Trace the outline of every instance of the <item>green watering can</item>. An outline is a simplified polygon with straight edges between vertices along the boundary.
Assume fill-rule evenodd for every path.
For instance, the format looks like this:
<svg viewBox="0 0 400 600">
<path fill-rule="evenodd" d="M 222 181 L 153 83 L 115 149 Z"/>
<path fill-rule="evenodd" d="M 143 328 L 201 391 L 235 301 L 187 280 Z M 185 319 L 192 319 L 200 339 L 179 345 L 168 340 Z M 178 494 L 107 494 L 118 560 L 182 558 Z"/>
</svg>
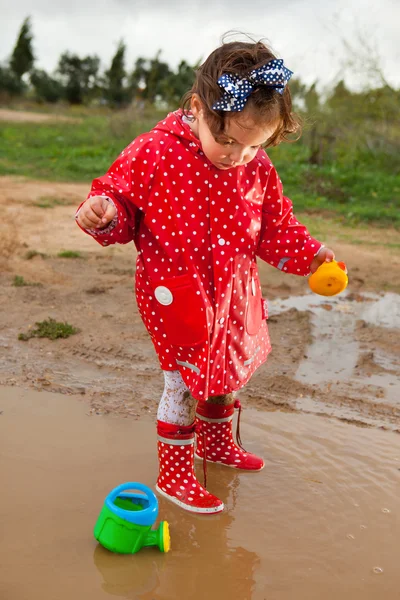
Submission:
<svg viewBox="0 0 400 600">
<path fill-rule="evenodd" d="M 128 482 L 113 489 L 106 498 L 94 529 L 94 537 L 101 545 L 112 552 L 124 554 L 133 554 L 139 551 L 142 547 L 157 546 L 163 552 L 168 552 L 170 548 L 169 524 L 164 520 L 155 531 L 151 529 L 158 516 L 158 502 L 154 493 L 145 485 L 135 482 Z M 143 492 L 139 494 L 125 491 L 128 490 L 135 490 Z"/>
</svg>

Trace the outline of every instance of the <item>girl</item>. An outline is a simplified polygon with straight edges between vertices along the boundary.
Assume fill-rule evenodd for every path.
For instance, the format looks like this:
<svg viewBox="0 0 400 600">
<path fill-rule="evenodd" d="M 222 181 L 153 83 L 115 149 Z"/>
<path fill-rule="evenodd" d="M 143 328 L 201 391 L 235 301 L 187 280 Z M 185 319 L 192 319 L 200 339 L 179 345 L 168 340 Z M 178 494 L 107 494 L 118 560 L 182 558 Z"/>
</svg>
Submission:
<svg viewBox="0 0 400 600">
<path fill-rule="evenodd" d="M 315 240 L 293 214 L 291 201 L 283 195 L 281 180 L 263 148 L 278 144 L 299 127 L 291 111 L 291 99 L 287 83 L 292 74 L 264 43 L 233 42 L 224 44 L 213 52 L 198 70 L 193 88 L 183 99 L 183 109 L 170 114 L 151 131 L 138 137 L 120 155 L 105 175 L 94 180 L 88 198 L 77 211 L 78 225 L 103 245 L 134 241 L 137 249 L 136 294 L 139 311 L 153 342 L 166 381 L 157 416 L 159 474 L 156 487 L 159 493 L 188 511 L 199 513 L 217 513 L 223 510 L 223 503 L 200 484 L 194 472 L 194 455 L 208 461 L 239 469 L 258 472 L 265 465 L 262 459 L 245 451 L 232 437 L 233 410 L 241 404 L 232 397 L 267 358 L 271 348 L 266 322 L 266 303 L 262 298 L 256 256 L 284 272 L 306 276 L 324 262 L 334 259 L 334 253 Z"/>
</svg>

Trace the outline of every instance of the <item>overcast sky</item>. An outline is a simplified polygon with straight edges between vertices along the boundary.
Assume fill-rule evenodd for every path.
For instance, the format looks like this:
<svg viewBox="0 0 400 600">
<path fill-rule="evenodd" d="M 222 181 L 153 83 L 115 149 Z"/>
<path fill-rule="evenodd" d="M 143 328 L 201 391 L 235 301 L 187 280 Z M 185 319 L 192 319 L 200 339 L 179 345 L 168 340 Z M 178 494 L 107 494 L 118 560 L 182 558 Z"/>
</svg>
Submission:
<svg viewBox="0 0 400 600">
<path fill-rule="evenodd" d="M 233 29 L 252 34 L 256 38 L 266 37 L 278 56 L 284 58 L 285 64 L 307 83 L 318 81 L 326 85 L 339 78 L 345 54 L 344 39 L 356 52 L 360 60 L 355 69 L 354 82 L 359 83 L 366 78 L 363 68 L 368 55 L 376 56 L 387 81 L 396 86 L 400 86 L 400 44 L 399 40 L 400 0 L 380 0 L 376 2 L 364 0 L 226 0 L 34 0 L 0 0 L 1 33 L 0 38 L 0 62 L 5 61 L 12 52 L 23 18 L 31 15 L 36 66 L 49 72 L 54 71 L 61 53 L 68 50 L 81 56 L 97 54 L 102 59 L 102 65 L 108 67 L 121 37 L 127 45 L 127 66 L 130 71 L 137 56 L 152 58 L 160 48 L 163 59 L 174 69 L 182 58 L 192 64 L 205 57 L 218 45 L 224 32 Z"/>
</svg>

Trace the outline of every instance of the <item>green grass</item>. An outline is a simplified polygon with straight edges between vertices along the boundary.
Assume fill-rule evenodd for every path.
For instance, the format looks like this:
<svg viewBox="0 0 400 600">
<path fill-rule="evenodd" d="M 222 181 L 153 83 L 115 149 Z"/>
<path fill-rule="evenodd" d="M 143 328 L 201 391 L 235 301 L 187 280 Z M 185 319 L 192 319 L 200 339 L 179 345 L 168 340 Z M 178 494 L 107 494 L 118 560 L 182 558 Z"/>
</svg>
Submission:
<svg viewBox="0 0 400 600">
<path fill-rule="evenodd" d="M 39 256 L 43 258 L 49 258 L 47 257 L 49 256 L 44 253 L 34 250 L 29 250 L 25 253 L 24 257 L 26 260 L 30 260 L 35 257 L 38 256 Z"/>
<path fill-rule="evenodd" d="M 301 140 L 294 144 L 284 144 L 268 152 L 279 173 L 284 185 L 284 192 L 294 203 L 295 211 L 338 217 L 344 225 L 372 223 L 384 226 L 400 227 L 400 175 L 391 155 L 380 152 L 355 154 L 354 148 L 340 154 L 336 160 L 322 166 L 311 165 L 308 161 L 309 150 Z M 37 124 L 27 123 L 0 123 L 0 175 L 12 174 L 51 180 L 81 182 L 89 184 L 91 180 L 105 172 L 124 147 L 141 132 L 149 130 L 162 115 L 147 116 L 141 120 L 127 113 L 116 113 L 112 116 L 83 116 L 80 124 L 58 122 Z M 37 205 L 43 208 L 50 208 L 63 201 L 45 198 L 38 201 Z"/>
<path fill-rule="evenodd" d="M 353 245 L 384 248 L 397 252 L 400 247 L 398 230 L 394 228 L 386 228 L 384 234 L 382 231 L 382 226 L 376 227 L 371 227 L 371 224 L 366 222 L 360 223 L 355 226 L 344 226 L 342 218 L 337 215 L 327 219 L 326 215 L 307 212 L 296 212 L 301 223 L 305 225 L 313 236 L 322 241 L 326 241 L 328 245 L 333 244 L 333 240 Z"/>
<path fill-rule="evenodd" d="M 25 281 L 24 277 L 22 276 L 16 275 L 14 278 L 13 283 L 12 285 L 16 287 L 24 287 L 28 286 L 35 287 L 41 287 L 42 285 L 43 284 L 36 282 L 38 283 L 29 282 Z"/>
<path fill-rule="evenodd" d="M 88 117 L 79 124 L 63 123 L 0 123 L 0 175 L 12 174 L 58 181 L 89 182 L 95 177 L 104 173 L 123 149 L 135 136 L 154 125 L 157 119 L 147 122 L 131 122 L 125 129 L 124 134 L 119 127 L 117 136 L 114 131 L 113 121 L 105 117 Z"/>
<path fill-rule="evenodd" d="M 50 319 L 35 323 L 36 328 L 31 330 L 26 333 L 22 333 L 18 335 L 18 340 L 27 341 L 33 337 L 46 338 L 53 340 L 60 338 L 66 338 L 72 335 L 77 334 L 80 330 L 65 322 L 58 322 L 50 317 Z"/>
<path fill-rule="evenodd" d="M 363 222 L 400 227 L 400 175 L 390 170 L 386 171 L 369 160 L 361 161 L 349 165 L 334 163 L 324 166 L 309 165 L 305 159 L 305 149 L 300 142 L 292 146 L 286 145 L 270 150 L 269 155 L 279 173 L 284 186 L 284 193 L 292 199 L 296 212 L 320 213 L 340 217 L 345 224 L 351 225 Z"/>
<path fill-rule="evenodd" d="M 369 240 L 364 240 L 352 239 L 354 240 L 350 240 L 350 243 L 354 245 L 364 245 L 369 247 L 371 246 L 375 246 L 384 247 L 395 250 L 400 249 L 400 243 L 393 243 L 389 242 L 385 243 L 384 241 L 380 242 L 377 242 Z"/>
<path fill-rule="evenodd" d="M 69 199 L 65 198 L 58 198 L 43 196 L 36 201 L 32 203 L 32 205 L 41 208 L 54 208 L 57 206 L 66 206 L 75 203 Z"/>
<path fill-rule="evenodd" d="M 84 257 L 80 251 L 67 250 L 63 250 L 65 251 L 61 251 L 56 255 L 60 258 L 76 259 L 80 259 Z"/>
</svg>

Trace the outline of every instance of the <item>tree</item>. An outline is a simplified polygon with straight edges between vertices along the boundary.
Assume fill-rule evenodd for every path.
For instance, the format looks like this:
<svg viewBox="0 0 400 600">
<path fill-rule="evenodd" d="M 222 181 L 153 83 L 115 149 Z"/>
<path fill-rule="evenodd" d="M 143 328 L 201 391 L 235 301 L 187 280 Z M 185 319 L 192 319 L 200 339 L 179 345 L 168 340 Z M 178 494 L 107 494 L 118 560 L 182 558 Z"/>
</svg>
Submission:
<svg viewBox="0 0 400 600">
<path fill-rule="evenodd" d="M 304 93 L 304 99 L 306 111 L 310 114 L 317 114 L 320 108 L 320 98 L 318 92 L 316 88 L 316 83 L 313 83 Z"/>
<path fill-rule="evenodd" d="M 143 57 L 139 57 L 136 61 L 132 72 L 129 78 L 129 88 L 132 95 L 137 99 L 141 99 L 143 96 L 143 91 L 146 85 L 146 81 L 148 76 L 148 69 L 147 65 L 148 61 Z"/>
<path fill-rule="evenodd" d="M 353 101 L 357 94 L 353 94 L 346 86 L 345 82 L 341 79 L 335 86 L 328 97 L 326 102 L 326 106 L 337 114 L 342 113 L 351 112 Z"/>
<path fill-rule="evenodd" d="M 72 104 L 81 104 L 96 92 L 98 84 L 98 74 L 100 63 L 100 59 L 96 56 L 88 56 L 84 58 L 66 52 L 60 56 L 57 72 L 61 77 L 61 81 L 63 85 L 66 99 Z"/>
<path fill-rule="evenodd" d="M 162 82 L 172 73 L 167 63 L 160 61 L 161 50 L 159 50 L 154 58 L 150 60 L 150 65 L 146 82 L 146 87 L 144 91 L 144 96 L 149 102 L 154 103 L 158 95 L 162 97 Z"/>
<path fill-rule="evenodd" d="M 20 78 L 7 66 L 3 65 L 0 65 L 0 94 L 7 96 L 17 96 L 22 94 L 24 89 L 24 84 Z"/>
<path fill-rule="evenodd" d="M 303 84 L 299 78 L 294 77 L 290 81 L 289 87 L 293 104 L 295 110 L 303 110 L 305 107 L 305 95 L 307 91 L 307 88 L 305 84 Z"/>
<path fill-rule="evenodd" d="M 310 152 L 308 160 L 309 164 L 322 165 L 326 156 L 327 147 L 331 140 L 331 134 L 326 129 L 326 123 L 321 117 L 322 106 L 320 97 L 316 87 L 317 83 L 313 83 L 309 88 L 303 88 L 304 94 L 304 107 L 307 117 L 308 124 L 307 131 L 305 138 L 307 144 Z"/>
<path fill-rule="evenodd" d="M 160 88 L 162 97 L 169 105 L 174 106 L 178 105 L 181 99 L 186 92 L 191 89 L 194 82 L 196 67 L 192 67 L 183 59 L 178 66 L 176 73 L 171 72 L 161 83 Z"/>
<path fill-rule="evenodd" d="M 109 70 L 105 72 L 105 95 L 111 105 L 120 106 L 128 101 L 128 90 L 125 84 L 126 77 L 125 60 L 126 46 L 122 39 L 119 43 L 116 53 L 113 58 Z"/>
<path fill-rule="evenodd" d="M 34 56 L 32 46 L 32 39 L 30 17 L 27 17 L 24 21 L 21 27 L 18 38 L 10 59 L 10 68 L 20 80 L 23 75 L 32 69 L 34 61 Z"/>
<path fill-rule="evenodd" d="M 142 58 L 137 59 L 134 70 L 130 77 L 130 87 L 135 97 L 143 99 L 153 104 L 158 96 L 165 100 L 163 93 L 164 91 L 165 80 L 172 75 L 171 71 L 168 64 L 160 61 L 161 50 L 156 55 L 153 59 L 149 60 Z"/>
<path fill-rule="evenodd" d="M 61 83 L 57 80 L 48 75 L 44 70 L 34 70 L 31 74 L 30 79 L 31 83 L 35 90 L 36 94 L 38 100 L 44 101 L 52 103 L 56 102 L 63 97 L 63 88 Z"/>
</svg>

